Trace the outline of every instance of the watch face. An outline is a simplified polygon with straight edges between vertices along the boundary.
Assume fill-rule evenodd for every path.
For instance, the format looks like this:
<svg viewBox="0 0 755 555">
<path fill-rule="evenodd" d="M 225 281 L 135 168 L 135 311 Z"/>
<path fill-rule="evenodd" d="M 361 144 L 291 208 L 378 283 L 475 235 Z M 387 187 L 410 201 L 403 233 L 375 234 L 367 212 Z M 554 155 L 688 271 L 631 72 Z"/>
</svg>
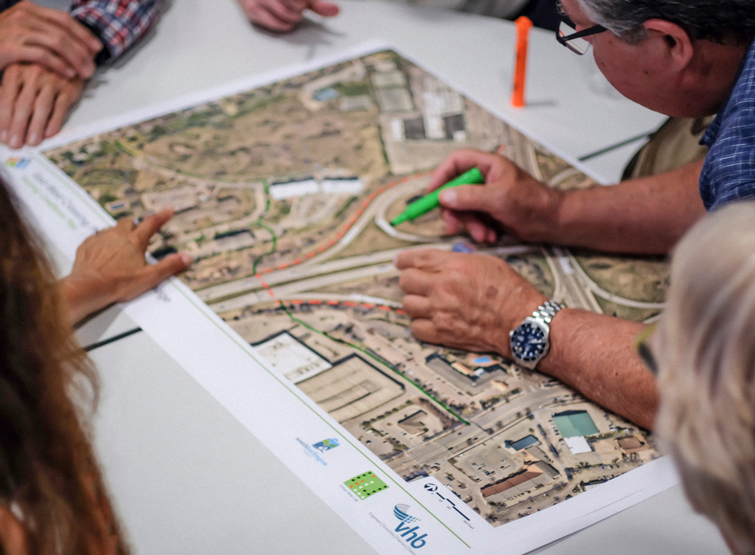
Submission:
<svg viewBox="0 0 755 555">
<path fill-rule="evenodd" d="M 511 338 L 511 347 L 513 355 L 519 360 L 526 362 L 531 362 L 536 361 L 542 356 L 545 351 L 547 343 L 544 330 L 534 324 L 529 322 L 525 322 L 515 329 Z"/>
</svg>

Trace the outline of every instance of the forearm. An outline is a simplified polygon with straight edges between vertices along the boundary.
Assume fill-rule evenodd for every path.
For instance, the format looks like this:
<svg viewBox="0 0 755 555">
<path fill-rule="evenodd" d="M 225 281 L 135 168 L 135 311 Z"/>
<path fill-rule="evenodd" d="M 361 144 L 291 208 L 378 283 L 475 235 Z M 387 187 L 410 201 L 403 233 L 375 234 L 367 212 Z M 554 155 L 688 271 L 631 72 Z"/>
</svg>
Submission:
<svg viewBox="0 0 755 555">
<path fill-rule="evenodd" d="M 655 378 L 644 366 L 634 348 L 634 338 L 645 327 L 641 324 L 580 310 L 564 309 L 555 317 L 551 326 L 551 350 L 541 363 L 539 369 L 572 387 L 593 401 L 646 429 L 652 429 L 658 405 L 658 395 Z"/>
<path fill-rule="evenodd" d="M 702 162 L 697 162 L 675 171 L 647 178 L 628 181 L 612 186 L 573 191 L 563 195 L 552 225 L 548 227 L 543 242 L 589 248 L 602 251 L 641 254 L 667 254 L 687 230 L 706 213 L 699 194 L 698 185 Z"/>
</svg>

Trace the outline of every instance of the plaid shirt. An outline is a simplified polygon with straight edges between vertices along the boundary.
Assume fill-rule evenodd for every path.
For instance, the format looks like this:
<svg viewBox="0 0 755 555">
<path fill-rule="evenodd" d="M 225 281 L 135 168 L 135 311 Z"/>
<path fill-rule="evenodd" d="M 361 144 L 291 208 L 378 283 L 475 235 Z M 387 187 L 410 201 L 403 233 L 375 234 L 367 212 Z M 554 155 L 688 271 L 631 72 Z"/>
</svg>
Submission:
<svg viewBox="0 0 755 555">
<path fill-rule="evenodd" d="M 83 23 L 98 36 L 104 45 L 108 55 L 105 59 L 116 59 L 147 32 L 157 16 L 162 0 L 74 0 L 71 10 L 71 15 Z"/>
<path fill-rule="evenodd" d="M 98 65 L 105 61 L 117 58 L 146 33 L 156 18 L 163 0 L 74 0 L 71 7 L 71 15 L 76 18 L 92 31 L 101 41 L 105 47 L 97 59 Z M 0 11 L 10 7 L 20 0 L 0 0 Z"/>
<path fill-rule="evenodd" d="M 717 208 L 731 201 L 755 198 L 755 41 L 750 47 L 739 76 L 729 98 L 701 140 L 701 144 L 708 146 L 710 150 L 705 160 L 700 180 L 700 191 L 705 207 L 709 210 Z"/>
</svg>

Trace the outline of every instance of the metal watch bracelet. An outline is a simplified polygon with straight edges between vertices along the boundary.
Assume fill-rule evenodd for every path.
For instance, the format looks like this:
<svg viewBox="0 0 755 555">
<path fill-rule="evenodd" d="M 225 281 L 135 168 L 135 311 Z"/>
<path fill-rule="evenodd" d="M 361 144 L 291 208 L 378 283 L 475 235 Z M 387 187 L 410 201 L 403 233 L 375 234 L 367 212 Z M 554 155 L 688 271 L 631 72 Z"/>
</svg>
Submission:
<svg viewBox="0 0 755 555">
<path fill-rule="evenodd" d="M 556 313 L 565 308 L 564 306 L 551 300 L 544 303 L 533 312 L 532 317 L 533 318 L 543 322 L 548 326 Z"/>
</svg>

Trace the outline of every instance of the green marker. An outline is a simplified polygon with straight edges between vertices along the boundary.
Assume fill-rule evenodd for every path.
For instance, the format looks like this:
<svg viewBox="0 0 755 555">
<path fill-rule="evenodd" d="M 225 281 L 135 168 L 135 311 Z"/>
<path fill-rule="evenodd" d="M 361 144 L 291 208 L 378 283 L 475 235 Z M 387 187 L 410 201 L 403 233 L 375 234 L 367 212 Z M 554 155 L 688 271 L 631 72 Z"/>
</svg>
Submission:
<svg viewBox="0 0 755 555">
<path fill-rule="evenodd" d="M 440 205 L 439 198 L 440 192 L 446 189 L 462 185 L 475 184 L 485 184 L 484 177 L 478 168 L 473 168 L 437 189 L 408 205 L 402 213 L 392 220 L 391 225 L 396 226 L 406 221 L 415 219 L 423 215 L 436 208 Z"/>
</svg>

